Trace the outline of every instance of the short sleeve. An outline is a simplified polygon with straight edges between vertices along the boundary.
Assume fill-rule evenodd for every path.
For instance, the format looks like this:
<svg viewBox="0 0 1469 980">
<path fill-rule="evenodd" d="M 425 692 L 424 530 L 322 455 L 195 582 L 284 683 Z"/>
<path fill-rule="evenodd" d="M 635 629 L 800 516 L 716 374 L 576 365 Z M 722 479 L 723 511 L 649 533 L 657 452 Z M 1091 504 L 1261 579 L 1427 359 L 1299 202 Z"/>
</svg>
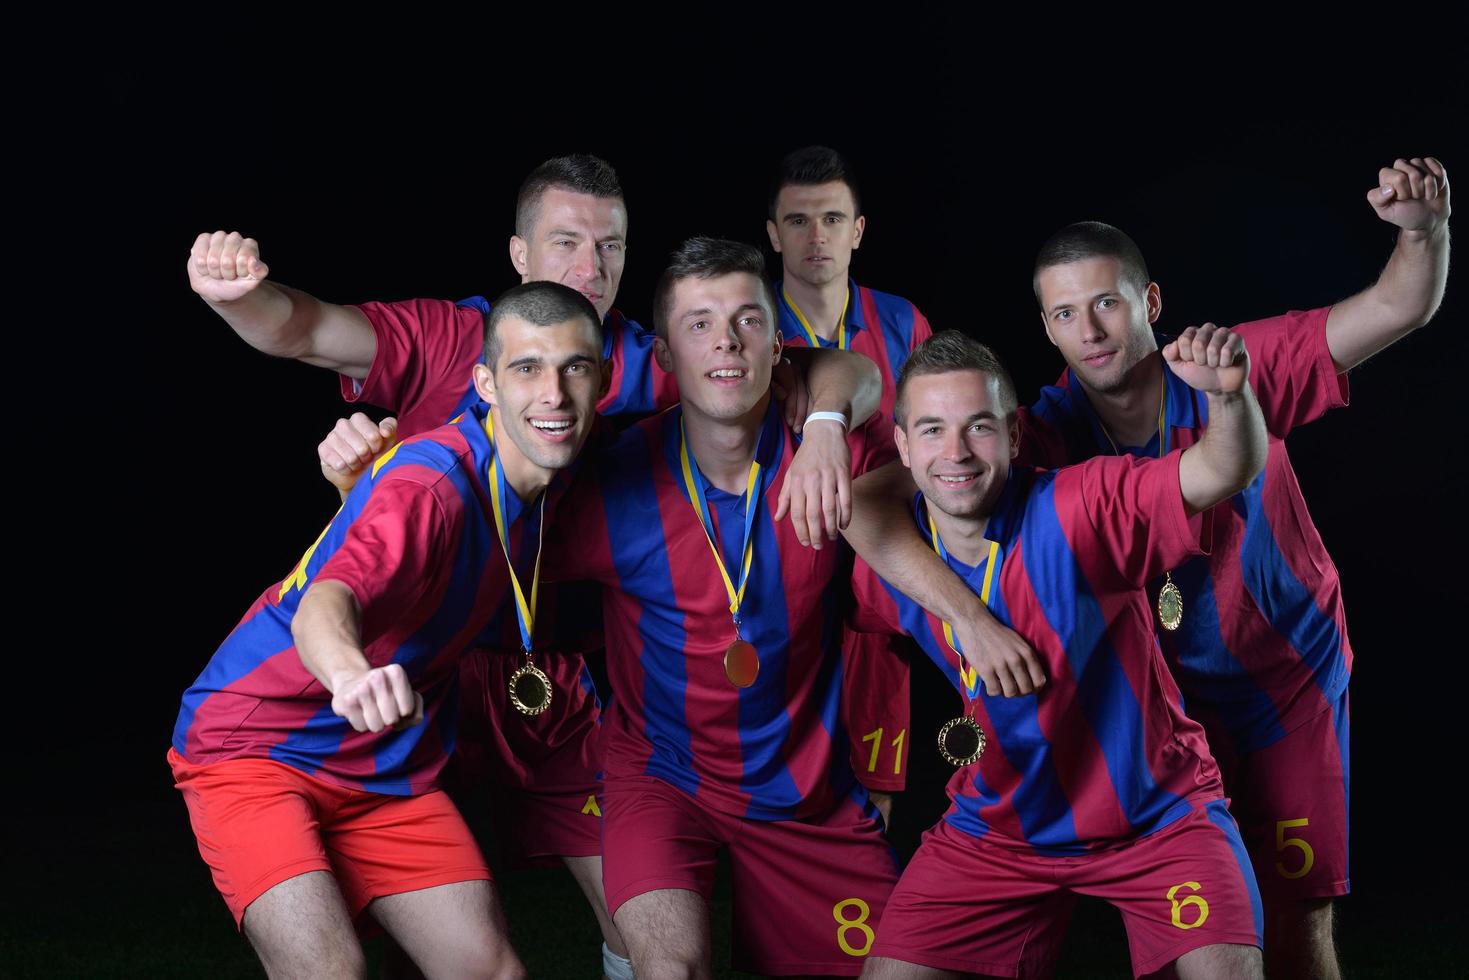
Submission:
<svg viewBox="0 0 1469 980">
<path fill-rule="evenodd" d="M 659 366 L 653 354 L 654 333 L 634 321 L 624 319 L 618 314 L 606 319 L 608 349 L 607 354 L 611 379 L 608 392 L 598 403 L 597 412 L 610 417 L 628 416 L 634 418 L 661 411 L 679 401 L 674 377 Z"/>
<path fill-rule="evenodd" d="M 1346 374 L 1337 374 L 1326 339 L 1326 322 L 1330 311 L 1328 307 L 1241 324 L 1234 328 L 1244 341 L 1251 360 L 1251 383 L 1261 407 L 1269 431 L 1282 440 L 1296 426 L 1315 420 L 1334 408 L 1345 406 L 1349 400 L 1349 388 Z"/>
<path fill-rule="evenodd" d="M 1069 532 L 1074 553 L 1084 566 L 1117 572 L 1127 583 L 1139 587 L 1189 558 L 1204 553 L 1201 540 L 1204 522 L 1203 514 L 1187 515 L 1178 472 L 1183 450 L 1177 450 L 1160 459 L 1145 459 L 1129 455 L 1099 457 L 1055 473 L 1055 506 Z"/>
<path fill-rule="evenodd" d="M 912 310 L 913 319 L 910 352 L 931 337 L 933 333 L 930 323 L 914 304 Z"/>
<path fill-rule="evenodd" d="M 313 578 L 313 582 L 339 581 L 353 591 L 361 609 L 364 646 L 371 646 L 370 638 L 384 631 L 430 596 L 442 593 L 453 568 L 454 546 L 463 528 L 462 505 L 456 496 L 449 501 L 418 480 L 389 474 L 372 486 L 367 501 L 348 527 L 342 542 Z"/>
<path fill-rule="evenodd" d="M 459 307 L 445 300 L 418 299 L 395 303 L 367 303 L 356 307 L 368 318 L 377 339 L 377 351 L 366 378 L 360 382 L 342 375 L 340 379 L 342 397 L 349 402 L 367 402 L 399 415 L 400 420 L 427 407 L 434 415 L 429 428 L 445 423 L 454 403 L 469 388 L 471 367 L 481 356 L 484 316 L 474 307 Z"/>
</svg>

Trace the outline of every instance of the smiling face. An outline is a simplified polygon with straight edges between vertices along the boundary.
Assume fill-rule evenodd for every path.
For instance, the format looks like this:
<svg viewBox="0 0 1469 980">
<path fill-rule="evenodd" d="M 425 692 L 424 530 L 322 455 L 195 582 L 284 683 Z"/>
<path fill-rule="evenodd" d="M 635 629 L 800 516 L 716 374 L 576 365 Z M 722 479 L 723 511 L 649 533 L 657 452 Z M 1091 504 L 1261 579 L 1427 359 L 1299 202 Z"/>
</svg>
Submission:
<svg viewBox="0 0 1469 980">
<path fill-rule="evenodd" d="M 1161 313 L 1161 296 L 1157 284 L 1149 282 L 1144 289 L 1125 275 L 1122 260 L 1101 256 L 1050 266 L 1037 273 L 1036 280 L 1046 334 L 1084 385 L 1091 390 L 1108 394 L 1126 390 L 1132 369 L 1158 348 L 1151 327 Z"/>
<path fill-rule="evenodd" d="M 496 447 L 513 482 L 518 476 L 543 485 L 555 471 L 570 465 L 583 444 L 595 419 L 597 402 L 607 387 L 597 329 L 582 316 L 544 327 L 513 316 L 507 316 L 495 326 L 499 352 L 493 372 L 480 363 L 473 368 L 477 393 L 494 408 Z"/>
<path fill-rule="evenodd" d="M 672 288 L 665 328 L 654 344 L 659 366 L 675 375 L 684 411 L 722 420 L 740 418 L 759 406 L 769 390 L 772 367 L 779 361 L 781 343 L 775 333 L 774 314 L 770 308 L 767 290 L 759 278 L 749 273 L 737 272 L 703 278 L 694 275 L 677 281 Z"/>
<path fill-rule="evenodd" d="M 848 277 L 852 252 L 860 246 L 866 219 L 857 214 L 852 192 L 844 181 L 834 180 L 816 185 L 786 185 L 777 194 L 774 220 L 767 221 L 767 229 L 773 249 L 781 255 L 785 276 L 819 287 Z"/>
<path fill-rule="evenodd" d="M 627 219 L 625 206 L 621 198 L 596 196 L 552 186 L 544 191 L 535 210 L 536 220 L 527 238 L 513 236 L 510 243 L 511 258 L 523 282 L 548 281 L 560 283 L 581 292 L 604 318 L 613 305 L 625 262 Z"/>
<path fill-rule="evenodd" d="M 931 506 L 956 519 L 975 520 L 988 518 L 1003 490 L 1011 463 L 1018 450 L 1018 428 L 1012 404 L 1007 404 L 1000 380 L 985 371 L 966 369 L 913 376 L 905 382 L 903 401 L 903 424 L 895 430 L 895 439 L 901 458 Z"/>
</svg>

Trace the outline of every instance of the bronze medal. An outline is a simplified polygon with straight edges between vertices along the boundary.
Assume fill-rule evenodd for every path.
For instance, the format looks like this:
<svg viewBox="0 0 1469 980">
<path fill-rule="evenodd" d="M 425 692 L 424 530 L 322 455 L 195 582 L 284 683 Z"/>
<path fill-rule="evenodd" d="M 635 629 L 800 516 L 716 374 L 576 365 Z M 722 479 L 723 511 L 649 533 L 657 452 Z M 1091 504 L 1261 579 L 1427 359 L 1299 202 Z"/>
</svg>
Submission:
<svg viewBox="0 0 1469 980">
<path fill-rule="evenodd" d="M 941 755 L 951 764 L 960 767 L 975 763 L 983 754 L 987 741 L 985 732 L 975 719 L 966 715 L 949 720 L 941 729 L 938 736 L 938 743 Z"/>
<path fill-rule="evenodd" d="M 759 673 L 760 663 L 758 654 L 754 646 L 742 638 L 737 638 L 726 650 L 724 658 L 724 668 L 728 681 L 737 688 L 747 688 L 753 685 Z"/>
<path fill-rule="evenodd" d="M 1157 610 L 1160 623 L 1165 630 L 1176 631 L 1181 624 L 1183 612 L 1183 602 L 1181 592 L 1171 579 L 1171 573 L 1167 573 L 1164 585 L 1160 589 L 1157 601 Z"/>
<path fill-rule="evenodd" d="M 553 690 L 550 678 L 534 664 L 531 658 L 527 655 L 526 663 L 512 674 L 509 683 L 509 692 L 512 705 L 523 714 L 530 716 L 537 715 L 547 710 L 552 702 Z"/>
</svg>

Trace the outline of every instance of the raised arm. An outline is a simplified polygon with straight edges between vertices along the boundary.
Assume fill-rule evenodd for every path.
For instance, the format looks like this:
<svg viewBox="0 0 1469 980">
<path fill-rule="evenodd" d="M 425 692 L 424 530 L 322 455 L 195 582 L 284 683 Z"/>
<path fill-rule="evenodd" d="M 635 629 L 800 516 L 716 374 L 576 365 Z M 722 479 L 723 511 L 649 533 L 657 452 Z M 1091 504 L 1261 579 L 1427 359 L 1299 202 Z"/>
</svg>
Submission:
<svg viewBox="0 0 1469 980">
<path fill-rule="evenodd" d="M 307 293 L 267 281 L 269 269 L 260 258 L 257 242 L 233 232 L 202 233 L 196 238 L 187 264 L 191 288 L 251 346 L 273 356 L 292 358 L 364 380 L 376 354 L 376 335 L 366 317 L 357 309 L 322 302 Z"/>
<path fill-rule="evenodd" d="M 1185 507 L 1190 514 L 1202 512 L 1245 488 L 1264 467 L 1268 446 L 1268 436 L 1261 410 L 1248 383 L 1249 359 L 1239 335 L 1207 323 L 1201 327 L 1190 327 L 1163 348 L 1162 354 L 1170 369 L 1190 386 L 1206 394 L 1209 422 L 1201 441 L 1183 452 L 1179 467 L 1179 479 Z"/>
<path fill-rule="evenodd" d="M 1364 291 L 1333 306 L 1326 324 L 1327 343 L 1338 374 L 1351 369 L 1429 321 L 1442 300 L 1448 271 L 1450 247 L 1448 221 L 1451 211 L 1448 174 L 1437 158 L 1399 159 L 1379 172 L 1379 184 L 1367 193 L 1367 199 L 1381 219 L 1400 228 L 1395 248 L 1377 282 Z"/>
<path fill-rule="evenodd" d="M 1047 683 L 1038 656 L 1020 636 L 996 620 L 985 605 L 915 532 L 910 507 L 916 489 L 906 468 L 897 460 L 859 478 L 853 486 L 855 501 L 853 517 L 843 535 L 873 571 L 932 614 L 951 624 L 966 662 L 976 670 L 990 696 L 1013 696 L 1035 693 Z"/>
<path fill-rule="evenodd" d="M 332 710 L 349 721 L 356 731 L 379 731 L 389 727 L 411 725 L 422 718 L 423 699 L 412 688 L 402 665 L 392 664 L 374 669 L 364 655 L 361 640 L 361 614 L 355 594 L 340 581 L 329 580 L 313 583 L 302 597 L 292 623 L 292 635 L 303 665 L 332 695 Z"/>
</svg>

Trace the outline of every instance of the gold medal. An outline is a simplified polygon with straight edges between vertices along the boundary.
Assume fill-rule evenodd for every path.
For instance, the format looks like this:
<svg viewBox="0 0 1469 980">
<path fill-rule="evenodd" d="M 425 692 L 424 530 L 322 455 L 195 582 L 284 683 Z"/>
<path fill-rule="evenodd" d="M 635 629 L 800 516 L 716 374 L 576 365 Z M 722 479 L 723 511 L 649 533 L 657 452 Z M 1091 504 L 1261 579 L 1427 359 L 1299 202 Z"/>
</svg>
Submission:
<svg viewBox="0 0 1469 980">
<path fill-rule="evenodd" d="M 535 666 L 531 657 L 527 654 L 526 663 L 512 674 L 509 683 L 509 693 L 512 704 L 518 711 L 529 716 L 537 715 L 547 710 L 552 702 L 553 689 L 549 676 Z"/>
<path fill-rule="evenodd" d="M 1176 631 L 1181 624 L 1183 612 L 1183 602 L 1181 592 L 1172 580 L 1171 572 L 1166 574 L 1165 581 L 1160 590 L 1157 601 L 1157 610 L 1160 623 L 1165 630 Z"/>
<path fill-rule="evenodd" d="M 938 736 L 938 743 L 941 755 L 952 765 L 962 767 L 976 762 L 984 752 L 987 740 L 984 730 L 972 717 L 965 715 L 949 720 L 941 729 Z"/>
<path fill-rule="evenodd" d="M 758 654 L 754 646 L 742 638 L 737 638 L 727 649 L 724 656 L 724 669 L 728 680 L 737 688 L 747 688 L 753 685 L 759 673 L 760 663 Z"/>
</svg>

